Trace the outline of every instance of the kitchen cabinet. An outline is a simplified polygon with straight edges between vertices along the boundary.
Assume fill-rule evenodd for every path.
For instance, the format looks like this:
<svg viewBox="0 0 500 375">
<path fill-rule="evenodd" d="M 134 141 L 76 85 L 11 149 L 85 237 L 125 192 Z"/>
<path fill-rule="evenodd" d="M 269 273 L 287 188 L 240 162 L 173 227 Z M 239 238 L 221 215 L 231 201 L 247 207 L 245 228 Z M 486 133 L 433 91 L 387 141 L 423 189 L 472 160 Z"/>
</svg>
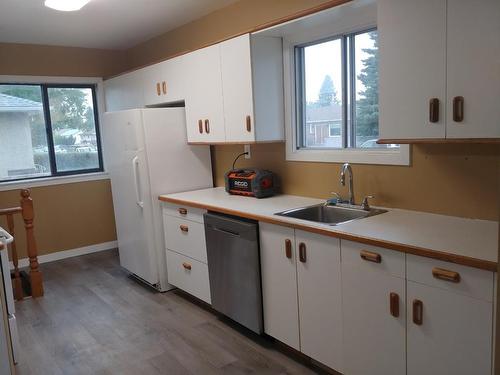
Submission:
<svg viewBox="0 0 500 375">
<path fill-rule="evenodd" d="M 105 99 L 106 111 L 108 112 L 140 108 L 144 107 L 143 85 L 144 75 L 144 71 L 141 69 L 104 81 Z"/>
<path fill-rule="evenodd" d="M 420 257 L 408 255 L 407 262 L 408 277 L 407 286 L 407 375 L 426 374 L 492 374 L 493 293 L 493 273 Z"/>
<path fill-rule="evenodd" d="M 500 108 L 497 104 L 497 99 L 500 95 L 500 75 L 498 69 L 498 62 L 500 58 L 500 22 L 500 3 L 496 0 L 483 0 L 476 2 L 464 0 L 428 0 L 416 2 L 409 0 L 378 0 L 378 21 L 380 64 L 379 62 L 380 85 L 379 99 L 380 111 L 379 125 L 381 139 L 407 140 L 473 138 L 500 138 Z"/>
<path fill-rule="evenodd" d="M 338 239 L 318 235 L 313 233 L 296 230 L 295 234 L 296 250 L 298 248 L 297 277 L 299 308 L 299 320 L 301 352 L 336 370 L 342 372 L 342 330 L 340 244 Z"/>
<path fill-rule="evenodd" d="M 341 240 L 342 266 L 342 292 L 344 373 L 351 375 L 369 374 L 373 375 L 406 374 L 406 341 L 405 254 L 349 241 Z"/>
<path fill-rule="evenodd" d="M 339 240 L 270 224 L 260 223 L 261 265 L 263 283 L 264 323 L 266 333 L 322 363 L 338 371 L 342 369 L 342 325 Z"/>
<path fill-rule="evenodd" d="M 184 80 L 187 87 L 185 96 L 186 112 L 187 134 L 188 142 L 195 143 L 214 143 L 225 142 L 225 131 L 220 56 L 220 46 L 217 44 L 190 53 L 185 56 L 185 71 Z"/>
<path fill-rule="evenodd" d="M 300 351 L 299 330 L 299 318 L 297 288 L 296 251 L 294 229 L 260 222 L 259 224 L 260 236 L 261 271 L 264 315 L 264 328 L 266 333 L 295 349 Z"/>
<path fill-rule="evenodd" d="M 144 68 L 143 79 L 142 83 L 144 95 L 144 101 L 147 106 L 174 102 L 184 100 L 184 90 L 183 79 L 186 75 L 184 64 L 184 55 L 182 55 L 148 67 Z"/>
<path fill-rule="evenodd" d="M 220 48 L 225 127 L 225 139 L 227 143 L 235 142 L 278 141 L 284 139 L 283 96 L 283 73 L 282 42 L 280 38 L 260 36 L 253 36 L 246 34 L 221 43 Z"/>
</svg>

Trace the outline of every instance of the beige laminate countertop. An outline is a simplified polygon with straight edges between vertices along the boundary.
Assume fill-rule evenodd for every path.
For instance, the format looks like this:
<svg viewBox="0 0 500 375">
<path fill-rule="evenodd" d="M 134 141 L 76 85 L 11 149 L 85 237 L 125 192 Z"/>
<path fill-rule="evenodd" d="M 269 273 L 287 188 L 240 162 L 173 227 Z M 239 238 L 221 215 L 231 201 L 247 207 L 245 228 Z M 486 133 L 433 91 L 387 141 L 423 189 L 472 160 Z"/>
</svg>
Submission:
<svg viewBox="0 0 500 375">
<path fill-rule="evenodd" d="M 296 228 L 325 235 L 369 244 L 403 252 L 442 260 L 496 272 L 498 261 L 498 222 L 470 219 L 399 209 L 391 209 L 386 213 L 334 226 L 316 223 L 303 220 L 278 216 L 274 214 L 286 210 L 325 202 L 319 199 L 288 195 L 279 195 L 269 198 L 259 199 L 227 194 L 223 188 L 219 187 L 165 195 L 158 197 L 161 201 L 190 206 Z"/>
</svg>

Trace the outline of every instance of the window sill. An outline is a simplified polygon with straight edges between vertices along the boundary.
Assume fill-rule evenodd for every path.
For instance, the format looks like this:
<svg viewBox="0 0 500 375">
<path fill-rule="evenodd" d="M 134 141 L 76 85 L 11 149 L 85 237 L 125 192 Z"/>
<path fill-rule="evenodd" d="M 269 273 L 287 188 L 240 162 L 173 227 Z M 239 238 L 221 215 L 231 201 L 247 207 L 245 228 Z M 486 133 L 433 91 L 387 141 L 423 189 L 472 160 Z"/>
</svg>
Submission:
<svg viewBox="0 0 500 375">
<path fill-rule="evenodd" d="M 66 184 L 83 182 L 101 180 L 110 179 L 108 172 L 97 172 L 95 173 L 81 174 L 77 175 L 61 176 L 53 177 L 37 178 L 18 181 L 10 181 L 0 182 L 0 191 L 5 191 L 39 187 L 46 186 Z"/>
<path fill-rule="evenodd" d="M 381 150 L 369 149 L 365 150 L 357 149 L 322 150 L 312 149 L 293 150 L 287 141 L 286 161 L 320 162 L 347 163 L 360 164 L 397 165 L 404 166 L 410 166 L 410 145 L 400 145 L 399 150 Z"/>
</svg>

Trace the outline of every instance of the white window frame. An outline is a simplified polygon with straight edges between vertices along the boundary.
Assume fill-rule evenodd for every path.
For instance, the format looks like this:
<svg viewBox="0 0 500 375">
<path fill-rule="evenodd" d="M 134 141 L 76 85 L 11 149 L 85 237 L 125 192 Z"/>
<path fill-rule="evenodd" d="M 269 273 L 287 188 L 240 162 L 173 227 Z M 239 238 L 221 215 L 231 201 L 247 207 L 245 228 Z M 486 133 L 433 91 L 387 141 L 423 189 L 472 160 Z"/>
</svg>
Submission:
<svg viewBox="0 0 500 375">
<path fill-rule="evenodd" d="M 27 84 L 31 83 L 36 84 L 96 84 L 96 94 L 99 131 L 102 137 L 102 114 L 105 107 L 104 100 L 104 92 L 103 79 L 100 77 L 76 77 L 38 76 L 0 75 L 0 82 L 4 84 Z M 109 175 L 106 171 L 106 166 L 105 153 L 101 142 L 101 150 L 103 158 L 103 165 L 104 171 L 85 174 L 81 174 L 62 176 L 51 176 L 13 181 L 8 181 L 0 182 L 0 191 L 14 190 L 27 188 L 82 182 L 109 179 Z"/>
<path fill-rule="evenodd" d="M 376 27 L 376 19 L 370 22 L 366 22 L 342 28 L 331 27 L 326 33 L 324 29 L 317 32 L 311 32 L 298 38 L 296 37 L 291 40 L 283 37 L 284 88 L 285 100 L 285 125 L 286 161 L 329 162 L 367 164 L 396 165 L 410 166 L 410 145 L 402 145 L 398 148 L 369 149 L 353 148 L 331 149 L 318 149 L 298 148 L 299 143 L 297 137 L 296 101 L 295 84 L 296 77 L 295 58 L 295 46 L 324 39 L 338 35 L 352 33 L 357 31 Z"/>
</svg>

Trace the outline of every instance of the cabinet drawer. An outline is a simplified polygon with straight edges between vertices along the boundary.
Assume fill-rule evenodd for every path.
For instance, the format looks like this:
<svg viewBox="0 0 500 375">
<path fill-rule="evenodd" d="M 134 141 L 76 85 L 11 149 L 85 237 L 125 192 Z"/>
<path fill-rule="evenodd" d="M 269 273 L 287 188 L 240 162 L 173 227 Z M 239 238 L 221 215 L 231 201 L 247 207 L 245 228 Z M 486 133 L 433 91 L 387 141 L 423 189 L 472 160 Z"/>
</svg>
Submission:
<svg viewBox="0 0 500 375">
<path fill-rule="evenodd" d="M 184 219 L 194 221 L 199 223 L 203 223 L 203 215 L 207 210 L 187 206 L 179 205 L 168 203 L 164 203 L 163 208 L 163 215 L 165 215 Z"/>
<path fill-rule="evenodd" d="M 472 297 L 488 301 L 493 301 L 494 273 L 490 271 L 487 271 L 428 258 L 407 254 L 407 279 L 413 281 L 430 286 L 436 287 Z M 456 276 L 457 278 L 453 281 Z"/>
<path fill-rule="evenodd" d="M 397 277 L 404 278 L 405 276 L 405 253 L 364 244 L 345 240 L 341 240 L 341 245 L 342 263 L 350 264 L 358 267 L 362 270 L 383 272 Z"/>
<path fill-rule="evenodd" d="M 204 229 L 204 225 L 200 223 L 168 216 L 164 216 L 165 240 L 166 248 L 204 263 L 207 263 L 207 255 Z"/>
<path fill-rule="evenodd" d="M 167 249 L 166 253 L 168 277 L 168 282 L 177 287 L 208 303 L 211 303 L 210 288 L 208 272 L 208 266 L 205 264 L 192 259 Z"/>
</svg>

